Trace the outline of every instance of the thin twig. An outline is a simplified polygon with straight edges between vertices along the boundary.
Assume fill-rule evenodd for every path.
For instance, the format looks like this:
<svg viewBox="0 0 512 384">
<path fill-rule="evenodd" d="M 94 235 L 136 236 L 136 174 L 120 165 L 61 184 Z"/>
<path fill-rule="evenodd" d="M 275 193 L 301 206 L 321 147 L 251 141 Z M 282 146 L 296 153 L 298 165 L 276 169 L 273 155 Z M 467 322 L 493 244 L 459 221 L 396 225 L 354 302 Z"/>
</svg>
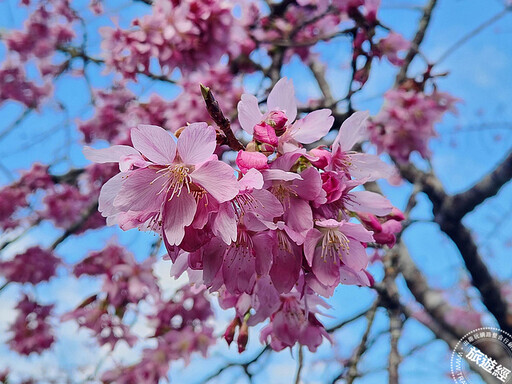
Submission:
<svg viewBox="0 0 512 384">
<path fill-rule="evenodd" d="M 404 60 L 404 64 L 402 65 L 398 74 L 395 81 L 395 86 L 399 85 L 405 81 L 407 74 L 408 69 L 411 63 L 419 51 L 419 48 L 424 38 L 427 29 L 430 23 L 431 17 L 433 10 L 437 3 L 437 0 L 430 0 L 423 10 L 423 14 L 420 20 L 417 31 L 411 43 L 411 47 L 408 51 Z"/>
<path fill-rule="evenodd" d="M 303 347 L 300 343 L 298 346 L 298 357 L 297 370 L 295 379 L 294 383 L 296 384 L 300 384 L 301 380 L 301 373 L 303 368 L 304 358 L 303 351 Z"/>
<path fill-rule="evenodd" d="M 232 150 L 238 151 L 244 149 L 244 147 L 240 141 L 236 138 L 231 128 L 229 119 L 226 118 L 212 92 L 209 88 L 201 84 L 201 92 L 206 104 L 207 111 L 213 120 L 221 130 L 225 137 L 225 142 Z"/>
</svg>

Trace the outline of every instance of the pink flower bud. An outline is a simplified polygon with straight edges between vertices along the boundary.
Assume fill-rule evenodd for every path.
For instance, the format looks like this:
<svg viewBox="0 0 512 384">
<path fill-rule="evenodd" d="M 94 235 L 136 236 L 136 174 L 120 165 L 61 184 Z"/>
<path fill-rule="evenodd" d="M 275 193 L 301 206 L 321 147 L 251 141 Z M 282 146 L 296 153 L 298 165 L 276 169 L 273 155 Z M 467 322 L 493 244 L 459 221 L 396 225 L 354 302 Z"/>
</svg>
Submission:
<svg viewBox="0 0 512 384">
<path fill-rule="evenodd" d="M 329 203 L 337 200 L 341 197 L 343 188 L 341 188 L 341 181 L 337 178 L 335 173 L 331 172 L 325 172 L 321 174 L 323 184 L 322 187 L 326 193 L 327 203 Z"/>
<path fill-rule="evenodd" d="M 270 125 L 264 122 L 261 123 L 254 126 L 254 139 L 262 143 L 270 144 L 274 147 L 278 145 L 278 140 L 275 129 Z"/>
<path fill-rule="evenodd" d="M 288 119 L 283 111 L 271 111 L 267 120 L 268 124 L 275 128 L 275 132 L 276 132 L 278 137 L 284 133 L 285 129 L 283 129 L 288 121 Z"/>
<path fill-rule="evenodd" d="M 235 317 L 235 318 L 228 326 L 223 336 L 229 346 L 233 340 L 236 329 L 240 324 L 240 321 L 238 317 Z"/>
<path fill-rule="evenodd" d="M 263 153 L 255 152 L 239 151 L 236 159 L 236 163 L 242 172 L 242 173 L 246 173 L 250 169 L 254 168 L 255 169 L 260 170 L 268 168 L 267 158 Z"/>
<path fill-rule="evenodd" d="M 246 321 L 244 321 L 241 326 L 239 330 L 239 334 L 237 340 L 239 354 L 246 350 L 245 349 L 248 341 L 249 333 L 248 329 L 248 325 Z"/>
<path fill-rule="evenodd" d="M 310 150 L 310 154 L 318 158 L 318 160 L 310 160 L 310 161 L 314 166 L 318 168 L 323 169 L 330 163 L 332 156 L 331 152 L 321 147 L 317 147 L 319 148 L 314 148 Z"/>
<path fill-rule="evenodd" d="M 358 215 L 361 221 L 368 229 L 373 231 L 376 232 L 380 232 L 382 231 L 382 227 L 376 216 L 375 216 L 371 214 L 363 213 L 359 213 Z"/>
<path fill-rule="evenodd" d="M 399 209 L 395 207 L 393 207 L 391 213 L 388 215 L 387 216 L 388 219 L 393 219 L 398 221 L 402 221 L 405 220 L 405 216 L 403 212 Z"/>
</svg>

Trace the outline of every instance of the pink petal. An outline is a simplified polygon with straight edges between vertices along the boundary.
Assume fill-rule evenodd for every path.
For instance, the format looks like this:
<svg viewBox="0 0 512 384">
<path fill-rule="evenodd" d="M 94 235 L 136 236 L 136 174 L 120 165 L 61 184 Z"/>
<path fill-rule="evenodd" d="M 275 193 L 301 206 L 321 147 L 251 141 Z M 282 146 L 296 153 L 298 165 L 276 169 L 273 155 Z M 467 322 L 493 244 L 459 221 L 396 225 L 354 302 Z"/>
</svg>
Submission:
<svg viewBox="0 0 512 384">
<path fill-rule="evenodd" d="M 132 147 L 124 145 L 115 145 L 110 147 L 101 149 L 96 149 L 86 146 L 83 149 L 83 153 L 86 158 L 91 161 L 97 163 L 119 162 L 123 156 L 134 155 L 139 155 L 138 151 Z"/>
<path fill-rule="evenodd" d="M 220 269 L 222 265 L 224 258 L 224 254 L 226 250 L 226 246 L 220 239 L 214 238 L 203 248 L 203 277 L 205 285 L 210 285 Z"/>
<path fill-rule="evenodd" d="M 305 200 L 313 201 L 318 197 L 322 190 L 322 180 L 319 172 L 313 167 L 310 167 L 301 172 L 302 180 L 297 180 L 293 182 L 292 188 L 297 194 L 301 198 Z"/>
<path fill-rule="evenodd" d="M 289 171 L 296 162 L 300 157 L 306 155 L 306 149 L 303 148 L 299 149 L 296 148 L 293 152 L 287 152 L 281 156 L 280 156 L 272 162 L 272 169 L 279 169 L 285 171 Z"/>
<path fill-rule="evenodd" d="M 370 242 L 374 241 L 372 232 L 367 230 L 363 225 L 357 223 L 353 223 L 345 222 L 341 227 L 341 231 L 347 236 L 357 240 L 361 242 Z"/>
<path fill-rule="evenodd" d="M 340 273 L 341 283 L 347 285 L 351 285 L 370 286 L 371 284 L 369 279 L 367 275 L 364 270 L 356 271 L 346 265 L 342 265 L 340 269 Z"/>
<path fill-rule="evenodd" d="M 251 168 L 246 173 L 239 181 L 239 186 L 240 192 L 249 192 L 255 189 L 261 189 L 264 183 L 262 174 L 257 169 Z"/>
<path fill-rule="evenodd" d="M 334 142 L 332 146 L 334 153 L 339 146 L 344 152 L 345 152 L 351 149 L 358 142 L 367 138 L 365 121 L 369 116 L 369 112 L 358 111 L 352 114 L 349 118 L 344 121 Z"/>
<path fill-rule="evenodd" d="M 332 111 L 328 109 L 320 109 L 322 110 L 317 110 L 308 114 L 303 118 L 294 123 L 291 129 L 291 136 L 297 141 L 303 144 L 309 144 L 319 140 L 325 136 L 330 130 L 334 122 L 334 117 L 331 115 Z"/>
<path fill-rule="evenodd" d="M 214 129 L 205 123 L 201 122 L 199 123 L 194 123 L 186 127 L 178 138 L 177 148 L 181 158 L 185 164 L 194 165 L 207 161 L 216 149 L 216 134 Z"/>
<path fill-rule="evenodd" d="M 250 152 L 240 150 L 237 155 L 236 163 L 239 168 L 243 173 L 247 173 L 251 169 L 262 170 L 268 168 L 268 160 L 266 156 L 262 153 L 258 152 Z"/>
<path fill-rule="evenodd" d="M 268 275 L 271 267 L 272 261 L 272 239 L 268 233 L 258 233 L 252 237 L 253 245 L 254 243 L 255 269 L 258 275 Z"/>
<path fill-rule="evenodd" d="M 368 257 L 365 249 L 363 245 L 359 242 L 355 240 L 349 240 L 349 248 L 348 252 L 345 252 L 342 258 L 343 263 L 356 271 L 359 271 L 365 268 L 368 264 Z"/>
<path fill-rule="evenodd" d="M 275 244 L 274 257 L 270 274 L 276 290 L 280 293 L 288 293 L 298 281 L 301 268 L 301 255 L 297 252 L 297 248 L 293 247 L 288 249 L 283 249 L 277 244 Z"/>
<path fill-rule="evenodd" d="M 339 259 L 336 264 L 331 259 L 324 260 L 321 256 L 321 247 L 319 247 L 315 250 L 315 254 L 313 259 L 312 268 L 313 272 L 319 281 L 321 283 L 327 286 L 330 286 L 338 284 L 340 275 L 340 264 Z"/>
<path fill-rule="evenodd" d="M 306 201 L 296 198 L 290 198 L 290 207 L 285 210 L 284 217 L 286 224 L 294 230 L 298 232 L 304 232 L 304 233 L 313 227 L 313 220 L 312 211 L 310 205 Z"/>
<path fill-rule="evenodd" d="M 297 108 L 296 104 L 294 88 L 292 80 L 285 78 L 281 78 L 276 84 L 271 91 L 268 97 L 267 102 L 267 107 L 269 112 L 275 110 L 281 110 L 285 112 L 287 118 L 290 123 L 294 121 L 297 115 Z"/>
<path fill-rule="evenodd" d="M 268 276 L 264 276 L 259 278 L 255 285 L 252 297 L 252 307 L 255 309 L 256 313 L 250 317 L 248 324 L 251 326 L 255 325 L 271 316 L 274 312 L 278 310 L 281 303 L 279 299 L 279 296 L 272 282 Z"/>
<path fill-rule="evenodd" d="M 269 191 L 262 189 L 258 190 L 253 190 L 252 197 L 255 199 L 254 208 L 249 210 L 252 212 L 258 217 L 267 220 L 272 220 L 273 218 L 281 216 L 284 212 L 283 207 L 279 200 Z"/>
<path fill-rule="evenodd" d="M 270 181 L 278 181 L 276 180 L 283 181 L 289 181 L 294 180 L 301 179 L 301 176 L 293 172 L 290 172 L 284 171 L 280 169 L 265 169 L 267 170 L 262 170 L 262 172 L 265 182 Z"/>
<path fill-rule="evenodd" d="M 121 188 L 124 180 L 125 175 L 119 173 L 110 179 L 102 186 L 99 197 L 99 205 L 98 209 L 104 217 L 110 216 L 116 213 L 117 211 L 113 204 L 115 199 Z"/>
<path fill-rule="evenodd" d="M 219 210 L 213 222 L 212 229 L 213 233 L 217 236 L 221 238 L 225 243 L 229 245 L 232 241 L 236 241 L 237 235 L 237 222 L 236 218 L 235 213 L 230 203 L 225 203 L 220 205 Z"/>
<path fill-rule="evenodd" d="M 350 210 L 357 212 L 370 213 L 379 216 L 384 216 L 390 213 L 393 207 L 393 206 L 389 200 L 381 195 L 373 192 L 367 191 L 351 191 L 348 195 L 350 196 L 350 200 L 345 201 L 345 207 Z"/>
<path fill-rule="evenodd" d="M 113 202 L 114 206 L 124 210 L 141 211 L 156 211 L 160 209 L 161 205 L 165 198 L 165 192 L 160 193 L 165 179 L 161 178 L 155 181 L 158 176 L 154 170 L 145 168 L 134 171 L 128 174 L 121 187 L 118 194 Z"/>
<path fill-rule="evenodd" d="M 241 100 L 238 104 L 237 108 L 238 112 L 238 117 L 240 124 L 245 131 L 250 134 L 253 134 L 254 126 L 262 121 L 263 117 L 258 105 L 258 101 L 256 97 L 250 94 L 242 94 Z"/>
<path fill-rule="evenodd" d="M 255 275 L 255 259 L 252 254 L 249 254 L 250 250 L 244 247 L 229 247 L 222 267 L 222 271 L 226 288 L 230 293 L 238 295 L 244 292 L 250 292 Z"/>
<path fill-rule="evenodd" d="M 309 265 L 312 266 L 312 263 L 314 256 L 318 243 L 323 236 L 321 232 L 317 228 L 313 228 L 307 232 L 304 243 L 304 253 Z"/>
<path fill-rule="evenodd" d="M 195 169 L 190 175 L 193 181 L 201 186 L 216 199 L 220 203 L 231 200 L 238 194 L 239 190 L 238 184 L 233 169 L 227 164 L 217 160 L 205 162 L 200 168 Z"/>
<path fill-rule="evenodd" d="M 152 125 L 139 125 L 139 126 L 131 130 L 131 139 L 134 147 L 148 159 L 154 163 L 164 165 L 172 163 L 175 157 L 176 151 L 176 144 L 172 136 L 167 131 L 160 127 Z"/>
<path fill-rule="evenodd" d="M 182 241 L 185 234 L 185 227 L 192 223 L 197 207 L 195 199 L 191 193 L 187 193 L 184 190 L 179 196 L 175 195 L 171 200 L 166 202 L 163 211 L 163 235 L 166 239 L 167 243 L 171 245 L 179 245 Z"/>
<path fill-rule="evenodd" d="M 394 168 L 390 165 L 381 160 L 378 156 L 364 153 L 357 153 L 349 155 L 352 163 L 350 167 L 350 175 L 356 179 L 367 179 L 367 181 L 374 181 L 380 178 L 390 178 L 394 172 Z"/>
</svg>

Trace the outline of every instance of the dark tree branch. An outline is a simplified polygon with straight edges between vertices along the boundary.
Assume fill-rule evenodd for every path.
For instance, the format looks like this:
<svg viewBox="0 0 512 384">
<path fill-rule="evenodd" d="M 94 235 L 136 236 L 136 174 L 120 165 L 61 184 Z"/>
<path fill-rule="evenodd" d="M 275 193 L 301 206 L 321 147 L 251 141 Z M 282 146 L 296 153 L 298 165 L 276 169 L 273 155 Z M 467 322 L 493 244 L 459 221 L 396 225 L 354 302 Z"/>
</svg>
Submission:
<svg viewBox="0 0 512 384">
<path fill-rule="evenodd" d="M 201 92 L 206 104 L 207 111 L 213 120 L 221 130 L 225 136 L 225 143 L 233 150 L 238 151 L 244 149 L 244 147 L 240 141 L 236 138 L 231 128 L 229 119 L 225 117 L 218 103 L 214 97 L 212 91 L 207 87 L 201 84 Z"/>
<path fill-rule="evenodd" d="M 80 229 L 90 217 L 98 211 L 98 202 L 96 201 L 88 207 L 82 214 L 79 220 L 67 229 L 65 231 L 60 237 L 56 239 L 50 247 L 51 250 L 55 250 L 57 247 L 59 245 L 70 236 L 76 232 Z"/>
<path fill-rule="evenodd" d="M 215 372 L 210 375 L 203 380 L 202 383 L 206 384 L 215 378 L 219 376 L 225 371 L 233 367 L 241 367 L 244 371 L 244 372 L 248 373 L 248 369 L 251 365 L 255 363 L 266 353 L 272 351 L 268 345 L 262 349 L 256 356 L 249 360 L 245 362 L 239 362 L 228 363 L 220 368 Z"/>
<path fill-rule="evenodd" d="M 417 54 L 420 46 L 424 38 L 427 29 L 430 23 L 432 13 L 437 3 L 437 0 L 429 0 L 423 11 L 423 14 L 419 22 L 418 28 L 416 34 L 411 42 L 411 46 L 407 53 L 403 64 L 396 78 L 395 82 L 395 86 L 397 86 L 404 82 L 406 78 L 408 69 L 411 63 Z"/>
<path fill-rule="evenodd" d="M 375 317 L 376 312 L 379 304 L 378 298 L 374 303 L 371 308 L 367 313 L 367 326 L 365 331 L 362 337 L 361 341 L 348 362 L 346 367 L 343 368 L 339 375 L 338 375 L 332 380 L 332 384 L 334 384 L 339 380 L 346 376 L 345 383 L 348 384 L 352 384 L 354 380 L 358 377 L 358 371 L 357 367 L 358 363 L 362 356 L 367 350 L 367 343 L 368 337 L 372 327 Z"/>
<path fill-rule="evenodd" d="M 492 172 L 488 174 L 476 184 L 466 191 L 458 194 L 449 198 L 444 205 L 444 209 L 449 212 L 448 216 L 454 219 L 460 220 L 465 215 L 473 210 L 487 199 L 497 194 L 502 187 L 512 179 L 512 150 L 508 155 Z"/>
<path fill-rule="evenodd" d="M 326 75 L 324 66 L 318 60 L 312 59 L 309 64 L 309 68 L 310 68 L 313 74 L 324 97 L 324 103 L 331 108 L 333 107 L 335 103 L 332 94 L 329 84 L 326 79 Z"/>
<path fill-rule="evenodd" d="M 501 292 L 500 284 L 491 274 L 479 253 L 477 246 L 469 230 L 458 220 L 449 220 L 440 219 L 438 222 L 442 231 L 446 233 L 455 244 L 462 256 L 466 267 L 471 276 L 473 285 L 478 289 L 482 297 L 482 301 L 487 308 L 494 316 L 502 329 L 508 332 L 512 332 L 512 315 L 508 310 L 508 306 Z"/>
<path fill-rule="evenodd" d="M 512 315 L 508 313 L 507 306 L 500 289 L 500 284 L 491 274 L 482 259 L 475 242 L 469 230 L 462 224 L 461 220 L 450 215 L 450 208 L 446 202 L 450 200 L 440 181 L 433 172 L 426 173 L 419 170 L 411 164 L 405 165 L 397 163 L 402 176 L 408 181 L 421 187 L 433 204 L 433 211 L 435 220 L 439 225 L 441 230 L 447 234 L 457 247 L 462 257 L 466 267 L 471 276 L 473 284 L 481 294 L 483 303 L 495 318 L 502 329 L 508 332 L 512 332 Z"/>
</svg>

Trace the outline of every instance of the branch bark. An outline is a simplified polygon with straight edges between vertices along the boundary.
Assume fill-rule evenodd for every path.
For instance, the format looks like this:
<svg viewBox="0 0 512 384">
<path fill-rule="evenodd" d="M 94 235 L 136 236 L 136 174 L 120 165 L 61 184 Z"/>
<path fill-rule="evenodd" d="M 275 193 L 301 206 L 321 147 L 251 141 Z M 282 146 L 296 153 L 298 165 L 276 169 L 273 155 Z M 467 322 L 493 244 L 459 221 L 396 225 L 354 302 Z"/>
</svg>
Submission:
<svg viewBox="0 0 512 384">
<path fill-rule="evenodd" d="M 504 185 L 508 183 L 512 178 L 512 150 L 508 155 L 492 172 L 488 174 L 472 187 L 466 191 L 453 196 L 448 199 L 444 205 L 444 209 L 449 212 L 448 216 L 455 220 L 459 220 L 489 198 L 496 195 Z"/>
<path fill-rule="evenodd" d="M 437 3 L 437 0 L 429 0 L 423 11 L 423 14 L 419 22 L 418 28 L 416 34 L 411 42 L 411 46 L 407 53 L 403 64 L 396 78 L 395 82 L 395 86 L 398 86 L 405 81 L 407 74 L 408 69 L 411 63 L 417 54 L 420 46 L 424 38 L 427 29 L 430 23 L 432 13 Z"/>
</svg>

